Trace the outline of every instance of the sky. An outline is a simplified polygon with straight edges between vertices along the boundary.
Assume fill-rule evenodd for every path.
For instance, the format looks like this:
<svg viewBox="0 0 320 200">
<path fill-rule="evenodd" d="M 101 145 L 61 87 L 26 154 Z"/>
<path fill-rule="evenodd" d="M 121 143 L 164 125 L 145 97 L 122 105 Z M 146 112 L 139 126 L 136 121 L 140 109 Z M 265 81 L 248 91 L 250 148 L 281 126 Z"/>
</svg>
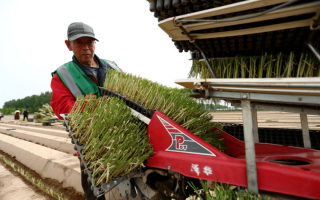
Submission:
<svg viewBox="0 0 320 200">
<path fill-rule="evenodd" d="M 57 0 L 53 1 L 35 0 L 0 0 L 0 108 L 2 108 L 5 102 L 15 99 L 22 99 L 28 96 L 39 95 L 43 92 L 50 91 L 51 73 L 65 63 L 71 61 L 73 53 L 68 50 L 64 42 L 67 38 L 67 27 L 74 22 L 84 22 L 92 27 L 98 40 L 95 54 L 102 58 L 114 61 L 123 71 L 142 77 L 169 87 L 181 87 L 173 82 L 178 79 L 184 79 L 188 77 L 188 73 L 191 67 L 190 54 L 186 52 L 179 53 L 170 38 L 158 25 L 158 21 L 149 10 L 149 4 L 147 0 L 94 0 L 90 1 L 78 0 Z"/>
</svg>

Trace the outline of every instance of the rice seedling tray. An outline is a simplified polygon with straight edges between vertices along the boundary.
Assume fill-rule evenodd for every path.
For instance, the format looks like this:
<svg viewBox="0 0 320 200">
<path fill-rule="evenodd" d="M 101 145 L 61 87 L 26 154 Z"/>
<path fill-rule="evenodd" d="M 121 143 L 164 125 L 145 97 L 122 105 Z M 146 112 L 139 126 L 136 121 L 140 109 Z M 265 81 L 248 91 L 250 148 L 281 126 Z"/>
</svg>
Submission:
<svg viewBox="0 0 320 200">
<path fill-rule="evenodd" d="M 308 20 L 315 16 L 319 5 L 313 0 L 307 0 L 294 3 L 286 7 L 276 10 L 280 16 L 270 17 L 266 14 L 255 20 L 241 20 L 236 23 L 222 22 L 216 22 L 212 25 L 208 22 L 204 22 L 204 24 L 188 21 L 181 22 L 189 33 L 206 54 L 211 58 L 235 56 L 239 54 L 249 56 L 260 55 L 265 52 L 269 53 L 281 51 L 288 54 L 288 50 L 300 52 L 305 45 L 306 40 L 312 31 Z M 199 52 L 196 46 L 179 30 L 178 26 L 173 24 L 171 20 L 188 20 L 192 19 L 219 20 L 241 17 L 254 14 L 262 13 L 286 2 L 281 0 L 271 2 L 267 2 L 257 1 L 229 0 L 189 1 L 180 0 L 176 1 L 163 1 L 149 0 L 150 10 L 159 21 L 159 25 L 171 38 L 179 52 Z M 319 43 L 319 31 L 315 31 L 312 43 L 317 46 Z M 302 11 L 307 4 L 313 5 L 307 10 Z M 298 23 L 304 21 L 305 24 L 297 26 Z M 234 33 L 240 30 L 247 33 Z M 291 14 L 299 10 L 295 15 Z M 294 10 L 285 10 L 289 8 Z"/>
<path fill-rule="evenodd" d="M 117 97 L 125 102 L 127 106 L 140 113 L 151 119 L 153 115 L 156 110 L 152 110 L 148 109 L 141 105 L 119 94 L 115 92 L 114 92 L 102 87 L 99 87 L 100 93 L 102 96 L 106 95 L 112 97 Z"/>
<path fill-rule="evenodd" d="M 69 131 L 68 135 L 71 139 L 72 144 L 75 144 L 74 148 L 78 153 L 78 157 L 81 162 L 81 164 L 80 162 L 81 168 L 85 169 L 84 172 L 88 177 L 87 181 L 91 186 L 92 184 L 91 189 L 96 197 L 102 196 L 103 195 L 107 193 L 122 182 L 126 180 L 131 178 L 135 178 L 144 176 L 144 172 L 140 169 L 134 170 L 125 175 L 112 180 L 107 183 L 102 183 L 100 187 L 95 186 L 93 183 L 94 183 L 100 178 L 98 177 L 93 177 L 92 175 L 93 171 L 88 169 L 88 166 L 91 165 L 84 160 L 85 156 L 86 155 L 82 154 L 82 151 L 85 146 L 83 145 L 79 145 L 78 143 L 78 139 L 73 136 L 73 132 Z M 67 123 L 67 128 L 71 131 L 71 129 Z"/>
</svg>

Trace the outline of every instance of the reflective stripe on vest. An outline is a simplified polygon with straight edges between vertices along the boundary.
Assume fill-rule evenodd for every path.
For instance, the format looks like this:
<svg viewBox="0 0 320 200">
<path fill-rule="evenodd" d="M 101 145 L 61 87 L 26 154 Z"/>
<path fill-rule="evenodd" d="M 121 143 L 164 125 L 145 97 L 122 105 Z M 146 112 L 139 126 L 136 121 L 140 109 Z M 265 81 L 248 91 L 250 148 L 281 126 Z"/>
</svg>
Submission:
<svg viewBox="0 0 320 200">
<path fill-rule="evenodd" d="M 83 96 L 80 90 L 76 84 L 68 70 L 65 65 L 61 65 L 57 70 L 58 75 L 71 92 L 75 98 L 80 97 L 82 100 Z"/>
<path fill-rule="evenodd" d="M 112 68 L 118 71 L 122 71 L 116 64 L 115 62 L 105 59 L 100 59 L 103 61 L 107 64 Z"/>
</svg>

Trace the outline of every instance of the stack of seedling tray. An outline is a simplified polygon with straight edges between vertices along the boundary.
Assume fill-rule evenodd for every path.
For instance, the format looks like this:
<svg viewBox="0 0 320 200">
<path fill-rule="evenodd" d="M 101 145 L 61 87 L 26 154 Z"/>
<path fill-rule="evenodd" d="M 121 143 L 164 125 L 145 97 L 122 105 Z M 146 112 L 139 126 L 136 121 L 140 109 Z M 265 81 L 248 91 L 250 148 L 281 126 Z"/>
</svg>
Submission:
<svg viewBox="0 0 320 200">
<path fill-rule="evenodd" d="M 168 18 L 181 15 L 195 12 L 204 10 L 223 6 L 228 5 L 239 2 L 243 1 L 245 0 L 148 0 L 150 3 L 149 10 L 154 13 L 154 17 L 161 21 Z M 264 8 L 257 10 L 259 11 L 263 11 L 266 9 Z M 234 16 L 233 15 L 233 14 L 228 15 L 228 17 Z M 249 11 L 247 12 L 251 13 L 254 11 Z"/>
<path fill-rule="evenodd" d="M 320 31 L 315 29 L 311 30 L 313 18 L 317 17 L 317 8 L 319 5 L 312 6 L 316 10 L 307 10 L 301 13 L 302 7 L 307 4 L 317 3 L 316 0 L 304 0 L 294 2 L 282 8 L 284 13 L 278 17 L 253 20 L 246 22 L 241 21 L 222 25 L 218 22 L 211 26 L 207 26 L 205 22 L 201 23 L 193 22 L 182 22 L 182 24 L 198 45 L 207 56 L 211 58 L 226 57 L 232 57 L 238 55 L 249 56 L 260 55 L 266 52 L 274 54 L 280 52 L 284 54 L 288 54 L 292 51 L 299 52 L 305 47 L 305 43 L 312 31 L 315 31 L 312 41 L 307 41 L 317 46 L 320 42 Z M 218 20 L 236 18 L 265 12 L 289 1 L 281 0 L 275 3 L 263 2 L 258 6 L 251 7 L 247 4 L 259 4 L 258 0 L 245 1 L 241 0 L 149 0 L 150 4 L 150 10 L 159 21 L 159 25 L 171 38 L 179 52 L 194 52 L 193 59 L 200 58 L 199 50 L 180 30 L 174 30 L 174 26 L 178 27 L 177 24 L 173 25 L 174 21 L 186 18 L 191 19 Z M 285 10 L 291 7 L 299 7 L 299 8 L 289 12 Z M 294 23 L 298 26 L 290 25 L 284 27 L 279 25 Z M 223 9 L 229 7 L 229 11 L 224 12 Z M 204 14 L 207 12 L 212 10 L 212 14 Z M 198 18 L 197 14 L 204 16 Z M 279 14 L 279 9 L 274 12 Z M 238 35 L 234 33 L 241 31 Z M 306 23 L 309 19 L 311 23 Z M 212 34 L 212 37 L 206 36 Z M 297 12 L 296 15 L 291 13 Z M 292 14 L 285 14 L 286 12 Z M 305 22 L 302 26 L 303 20 Z M 260 29 L 263 31 L 256 31 Z"/>
</svg>

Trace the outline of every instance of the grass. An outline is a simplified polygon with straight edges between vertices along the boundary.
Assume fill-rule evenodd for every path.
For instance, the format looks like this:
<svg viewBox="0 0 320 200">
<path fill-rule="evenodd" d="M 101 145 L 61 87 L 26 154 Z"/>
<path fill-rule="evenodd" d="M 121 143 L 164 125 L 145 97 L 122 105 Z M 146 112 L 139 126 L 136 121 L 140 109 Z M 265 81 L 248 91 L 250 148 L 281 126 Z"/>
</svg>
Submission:
<svg viewBox="0 0 320 200">
<path fill-rule="evenodd" d="M 260 56 L 256 56 L 248 57 L 239 55 L 231 58 L 215 59 L 210 61 L 211 67 L 217 78 L 275 78 L 298 77 L 320 77 L 320 63 L 317 59 L 313 54 L 304 52 L 300 54 L 295 54 L 294 52 L 290 52 L 290 54 L 284 55 L 281 53 L 268 55 L 264 54 Z M 194 60 L 191 69 L 189 73 L 189 78 L 212 78 L 212 77 L 205 62 Z"/>
</svg>

